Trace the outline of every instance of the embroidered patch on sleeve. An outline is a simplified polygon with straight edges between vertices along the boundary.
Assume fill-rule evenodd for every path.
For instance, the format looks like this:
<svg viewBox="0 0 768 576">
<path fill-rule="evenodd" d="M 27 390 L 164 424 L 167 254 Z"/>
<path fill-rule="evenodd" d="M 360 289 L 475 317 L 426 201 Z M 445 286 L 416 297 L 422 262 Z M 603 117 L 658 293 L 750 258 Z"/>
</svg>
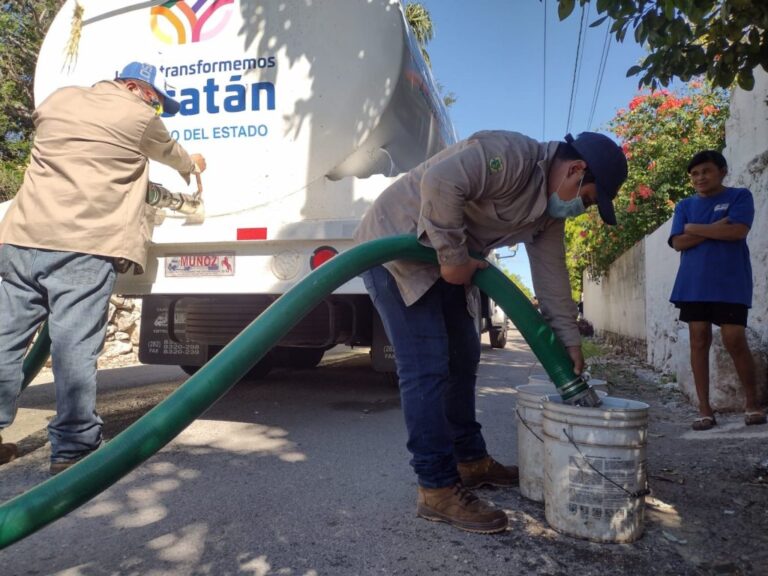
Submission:
<svg viewBox="0 0 768 576">
<path fill-rule="evenodd" d="M 501 157 L 496 156 L 490 159 L 488 163 L 490 173 L 497 173 L 503 170 L 503 163 Z"/>
</svg>

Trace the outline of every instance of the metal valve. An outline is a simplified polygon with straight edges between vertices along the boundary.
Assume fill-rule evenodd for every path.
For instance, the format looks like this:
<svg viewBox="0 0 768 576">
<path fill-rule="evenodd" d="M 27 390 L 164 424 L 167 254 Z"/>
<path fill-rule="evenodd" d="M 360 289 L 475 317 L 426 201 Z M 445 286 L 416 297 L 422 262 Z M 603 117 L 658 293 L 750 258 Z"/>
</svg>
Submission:
<svg viewBox="0 0 768 576">
<path fill-rule="evenodd" d="M 197 181 L 198 191 L 194 194 L 189 194 L 176 192 L 172 192 L 160 184 L 149 181 L 146 197 L 146 203 L 157 208 L 167 208 L 176 212 L 189 216 L 188 220 L 201 221 L 204 219 L 204 205 L 202 199 L 202 186 L 201 179 L 199 174 L 195 174 Z"/>
</svg>

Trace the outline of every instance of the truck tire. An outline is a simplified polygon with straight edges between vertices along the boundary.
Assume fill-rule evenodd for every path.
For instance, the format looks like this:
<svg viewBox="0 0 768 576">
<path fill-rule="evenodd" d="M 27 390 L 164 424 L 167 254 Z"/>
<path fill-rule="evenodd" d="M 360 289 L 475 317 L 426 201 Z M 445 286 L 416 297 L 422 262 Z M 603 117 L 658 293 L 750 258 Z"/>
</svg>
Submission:
<svg viewBox="0 0 768 576">
<path fill-rule="evenodd" d="M 492 327 L 489 332 L 489 337 L 490 343 L 493 348 L 501 349 L 505 347 L 507 342 L 507 325 L 500 327 Z"/>
<path fill-rule="evenodd" d="M 271 352 L 269 352 L 242 377 L 241 381 L 255 381 L 260 380 L 267 376 L 274 366 L 274 358 Z M 200 370 L 201 366 L 187 365 L 180 365 L 180 368 L 187 374 L 191 376 Z M 212 352 L 209 349 L 209 354 L 208 359 L 210 360 L 220 348 Z"/>
<path fill-rule="evenodd" d="M 274 354 L 275 364 L 278 366 L 290 369 L 310 369 L 314 368 L 319 364 L 323 357 L 325 352 L 325 348 L 307 347 L 286 347 L 280 346 L 273 349 L 272 354 Z"/>
<path fill-rule="evenodd" d="M 201 366 L 189 365 L 180 365 L 179 367 L 188 375 L 192 376 L 193 375 L 201 368 Z"/>
<path fill-rule="evenodd" d="M 274 366 L 274 359 L 271 353 L 268 353 L 242 377 L 242 381 L 256 381 L 264 379 L 271 371 Z"/>
</svg>

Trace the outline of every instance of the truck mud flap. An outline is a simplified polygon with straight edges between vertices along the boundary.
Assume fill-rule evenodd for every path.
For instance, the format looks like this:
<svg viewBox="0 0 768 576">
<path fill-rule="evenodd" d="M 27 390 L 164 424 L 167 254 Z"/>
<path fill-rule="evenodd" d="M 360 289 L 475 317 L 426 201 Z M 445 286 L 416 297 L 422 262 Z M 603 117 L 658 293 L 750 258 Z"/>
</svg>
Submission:
<svg viewBox="0 0 768 576">
<path fill-rule="evenodd" d="M 177 309 L 174 315 L 174 326 L 175 340 L 169 333 L 168 312 L 174 302 L 179 297 L 163 296 L 144 296 L 142 304 L 142 311 L 140 327 L 139 360 L 145 364 L 162 364 L 199 366 L 205 363 L 208 358 L 207 346 L 197 342 L 184 341 L 185 327 L 185 318 L 183 312 Z"/>
<path fill-rule="evenodd" d="M 375 371 L 385 373 L 396 373 L 396 369 L 394 349 L 386 334 L 380 317 L 374 308 L 373 311 L 372 342 L 371 345 L 371 359 L 372 367 Z"/>
</svg>

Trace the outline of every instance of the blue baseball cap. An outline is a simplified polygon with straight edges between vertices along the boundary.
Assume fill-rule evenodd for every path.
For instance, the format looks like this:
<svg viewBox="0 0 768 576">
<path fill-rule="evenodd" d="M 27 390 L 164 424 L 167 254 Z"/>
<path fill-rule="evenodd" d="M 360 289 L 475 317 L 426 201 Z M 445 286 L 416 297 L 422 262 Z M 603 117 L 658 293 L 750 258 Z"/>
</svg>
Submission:
<svg viewBox="0 0 768 576">
<path fill-rule="evenodd" d="M 163 111 L 171 115 L 177 113 L 180 108 L 179 102 L 169 95 L 167 82 L 164 74 L 155 66 L 151 64 L 134 61 L 126 65 L 121 72 L 115 78 L 123 80 L 130 79 L 139 80 L 151 85 L 157 93 L 161 94 L 164 98 L 163 107 Z"/>
<path fill-rule="evenodd" d="M 599 214 L 604 222 L 609 225 L 616 225 L 617 222 L 613 205 L 613 201 L 628 174 L 627 161 L 623 150 L 610 138 L 602 134 L 591 132 L 582 132 L 574 139 L 570 133 L 565 136 L 565 141 L 572 146 L 586 163 L 590 173 L 594 176 L 596 185 Z"/>
</svg>

